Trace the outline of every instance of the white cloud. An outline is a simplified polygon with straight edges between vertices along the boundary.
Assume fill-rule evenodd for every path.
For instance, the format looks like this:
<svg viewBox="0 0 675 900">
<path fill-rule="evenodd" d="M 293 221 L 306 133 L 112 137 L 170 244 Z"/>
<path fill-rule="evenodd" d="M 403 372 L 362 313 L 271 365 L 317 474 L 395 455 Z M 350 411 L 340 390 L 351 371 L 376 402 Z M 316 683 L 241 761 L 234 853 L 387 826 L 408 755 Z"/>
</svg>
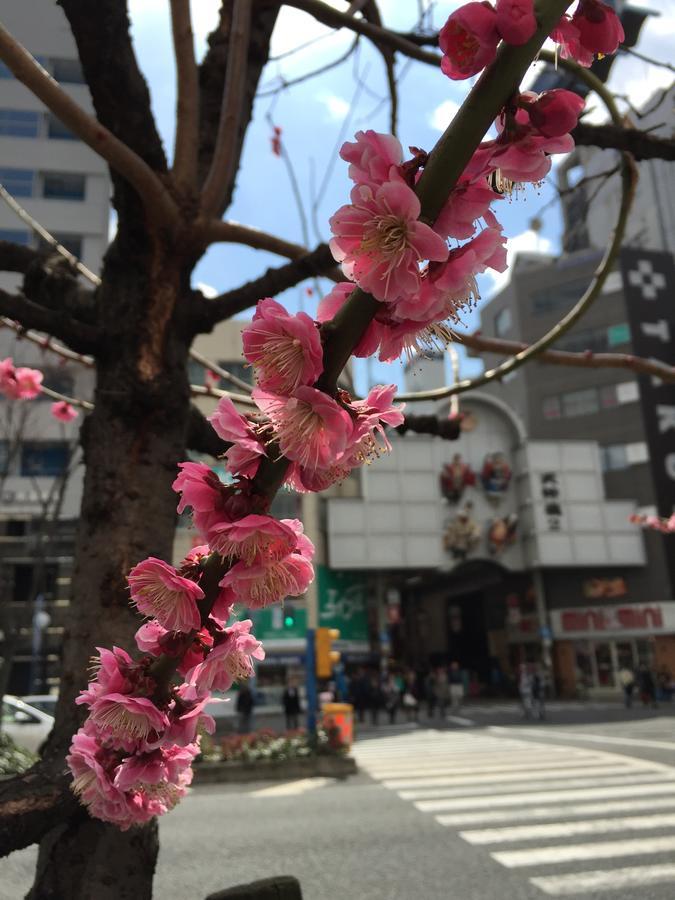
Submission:
<svg viewBox="0 0 675 900">
<path fill-rule="evenodd" d="M 429 123 L 431 127 L 441 132 L 445 131 L 450 122 L 458 111 L 460 104 L 452 99 L 448 99 L 444 101 L 433 110 L 429 118 Z"/>
<path fill-rule="evenodd" d="M 507 239 L 507 269 L 502 273 L 494 273 L 490 269 L 486 274 L 492 282 L 488 290 L 484 291 L 484 295 L 497 293 L 508 284 L 512 268 L 516 255 L 526 253 L 533 253 L 548 254 L 553 252 L 554 245 L 552 240 L 539 234 L 531 228 Z"/>
<path fill-rule="evenodd" d="M 317 99 L 324 105 L 327 111 L 329 118 L 336 121 L 342 120 L 347 114 L 350 108 L 349 102 L 335 94 L 327 93 L 322 93 Z"/>
<path fill-rule="evenodd" d="M 202 282 L 197 282 L 194 286 L 196 290 L 201 291 L 204 296 L 208 299 L 212 299 L 218 296 L 218 291 L 212 286 L 206 283 Z"/>
</svg>

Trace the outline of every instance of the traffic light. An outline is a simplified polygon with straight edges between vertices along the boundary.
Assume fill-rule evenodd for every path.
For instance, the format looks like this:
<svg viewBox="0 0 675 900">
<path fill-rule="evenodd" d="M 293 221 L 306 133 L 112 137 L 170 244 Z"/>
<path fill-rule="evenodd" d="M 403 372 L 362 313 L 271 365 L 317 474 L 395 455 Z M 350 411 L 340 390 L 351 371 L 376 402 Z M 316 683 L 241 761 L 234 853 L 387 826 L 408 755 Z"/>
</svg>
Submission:
<svg viewBox="0 0 675 900">
<path fill-rule="evenodd" d="M 296 612 L 294 606 L 290 604 L 286 604 L 283 608 L 283 625 L 284 629 L 293 629 L 296 623 Z"/>
<path fill-rule="evenodd" d="M 316 674 L 318 678 L 331 678 L 333 666 L 340 661 L 340 653 L 332 648 L 332 643 L 340 638 L 340 630 L 332 628 L 321 627 L 316 629 L 315 636 L 315 646 Z"/>
</svg>

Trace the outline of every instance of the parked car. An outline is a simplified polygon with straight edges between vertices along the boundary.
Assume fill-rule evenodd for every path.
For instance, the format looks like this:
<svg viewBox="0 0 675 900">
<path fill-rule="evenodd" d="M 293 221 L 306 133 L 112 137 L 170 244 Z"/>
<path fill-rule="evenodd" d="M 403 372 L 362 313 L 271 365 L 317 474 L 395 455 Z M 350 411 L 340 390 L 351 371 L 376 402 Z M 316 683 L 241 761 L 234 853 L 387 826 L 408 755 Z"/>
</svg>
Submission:
<svg viewBox="0 0 675 900">
<path fill-rule="evenodd" d="M 25 695 L 20 698 L 23 702 L 45 713 L 47 713 L 53 717 L 55 715 L 55 711 L 58 698 L 57 694 L 41 694 L 39 695 Z"/>
<path fill-rule="evenodd" d="M 17 745 L 37 754 L 49 734 L 54 724 L 54 717 L 14 696 L 4 695 L 2 709 L 2 729 Z"/>
</svg>

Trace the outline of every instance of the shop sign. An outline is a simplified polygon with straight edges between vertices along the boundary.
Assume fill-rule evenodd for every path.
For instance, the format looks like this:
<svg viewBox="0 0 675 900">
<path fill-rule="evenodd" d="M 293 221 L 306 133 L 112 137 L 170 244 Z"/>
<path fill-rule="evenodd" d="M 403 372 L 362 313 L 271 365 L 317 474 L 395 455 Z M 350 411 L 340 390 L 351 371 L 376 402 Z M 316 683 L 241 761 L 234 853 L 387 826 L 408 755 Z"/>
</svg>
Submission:
<svg viewBox="0 0 675 900">
<path fill-rule="evenodd" d="M 330 569 L 323 565 L 317 565 L 317 571 L 319 602 L 319 626 L 340 629 L 340 642 L 368 642 L 368 632 L 367 581 L 360 575 L 350 572 Z"/>
<path fill-rule="evenodd" d="M 589 599 L 614 598 L 625 596 L 628 591 L 625 579 L 621 577 L 616 577 L 612 578 L 594 578 L 588 579 L 583 582 L 582 590 L 584 598 Z"/>
<path fill-rule="evenodd" d="M 632 352 L 637 356 L 655 359 L 668 365 L 675 365 L 675 325 L 673 319 L 673 293 L 675 289 L 675 270 L 672 257 L 669 253 L 630 248 L 621 250 L 621 266 L 624 283 L 624 292 L 631 332 Z M 640 410 L 644 422 L 658 513 L 664 517 L 669 517 L 675 509 L 675 387 L 673 383 L 642 374 L 638 379 L 641 398 Z M 672 591 L 675 594 L 675 535 L 663 535 Z"/>
<path fill-rule="evenodd" d="M 547 526 L 550 531 L 559 531 L 562 529 L 563 515 L 563 509 L 561 503 L 561 494 L 559 476 L 558 472 L 543 472 L 540 476 L 540 488 L 541 496 L 544 502 L 544 510 L 546 517 Z"/>
<path fill-rule="evenodd" d="M 675 632 L 675 603 L 663 604 L 628 604 L 620 606 L 587 607 L 552 610 L 550 616 L 552 631 L 556 639 L 574 638 L 578 637 L 647 635 L 657 633 Z"/>
</svg>

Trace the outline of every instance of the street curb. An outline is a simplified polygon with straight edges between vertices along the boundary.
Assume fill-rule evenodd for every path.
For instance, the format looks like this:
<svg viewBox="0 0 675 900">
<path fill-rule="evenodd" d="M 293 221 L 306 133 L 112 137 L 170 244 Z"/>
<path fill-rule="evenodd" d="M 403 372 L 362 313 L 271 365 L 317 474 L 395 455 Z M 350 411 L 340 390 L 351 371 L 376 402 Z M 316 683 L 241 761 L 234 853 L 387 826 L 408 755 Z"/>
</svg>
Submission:
<svg viewBox="0 0 675 900">
<path fill-rule="evenodd" d="M 350 756 L 313 756 L 286 760 L 260 760 L 252 762 L 229 761 L 225 762 L 199 762 L 194 765 L 194 784 L 227 783 L 248 782 L 262 780 L 287 780 L 296 778 L 325 777 L 344 779 L 357 772 L 356 761 Z"/>
</svg>

